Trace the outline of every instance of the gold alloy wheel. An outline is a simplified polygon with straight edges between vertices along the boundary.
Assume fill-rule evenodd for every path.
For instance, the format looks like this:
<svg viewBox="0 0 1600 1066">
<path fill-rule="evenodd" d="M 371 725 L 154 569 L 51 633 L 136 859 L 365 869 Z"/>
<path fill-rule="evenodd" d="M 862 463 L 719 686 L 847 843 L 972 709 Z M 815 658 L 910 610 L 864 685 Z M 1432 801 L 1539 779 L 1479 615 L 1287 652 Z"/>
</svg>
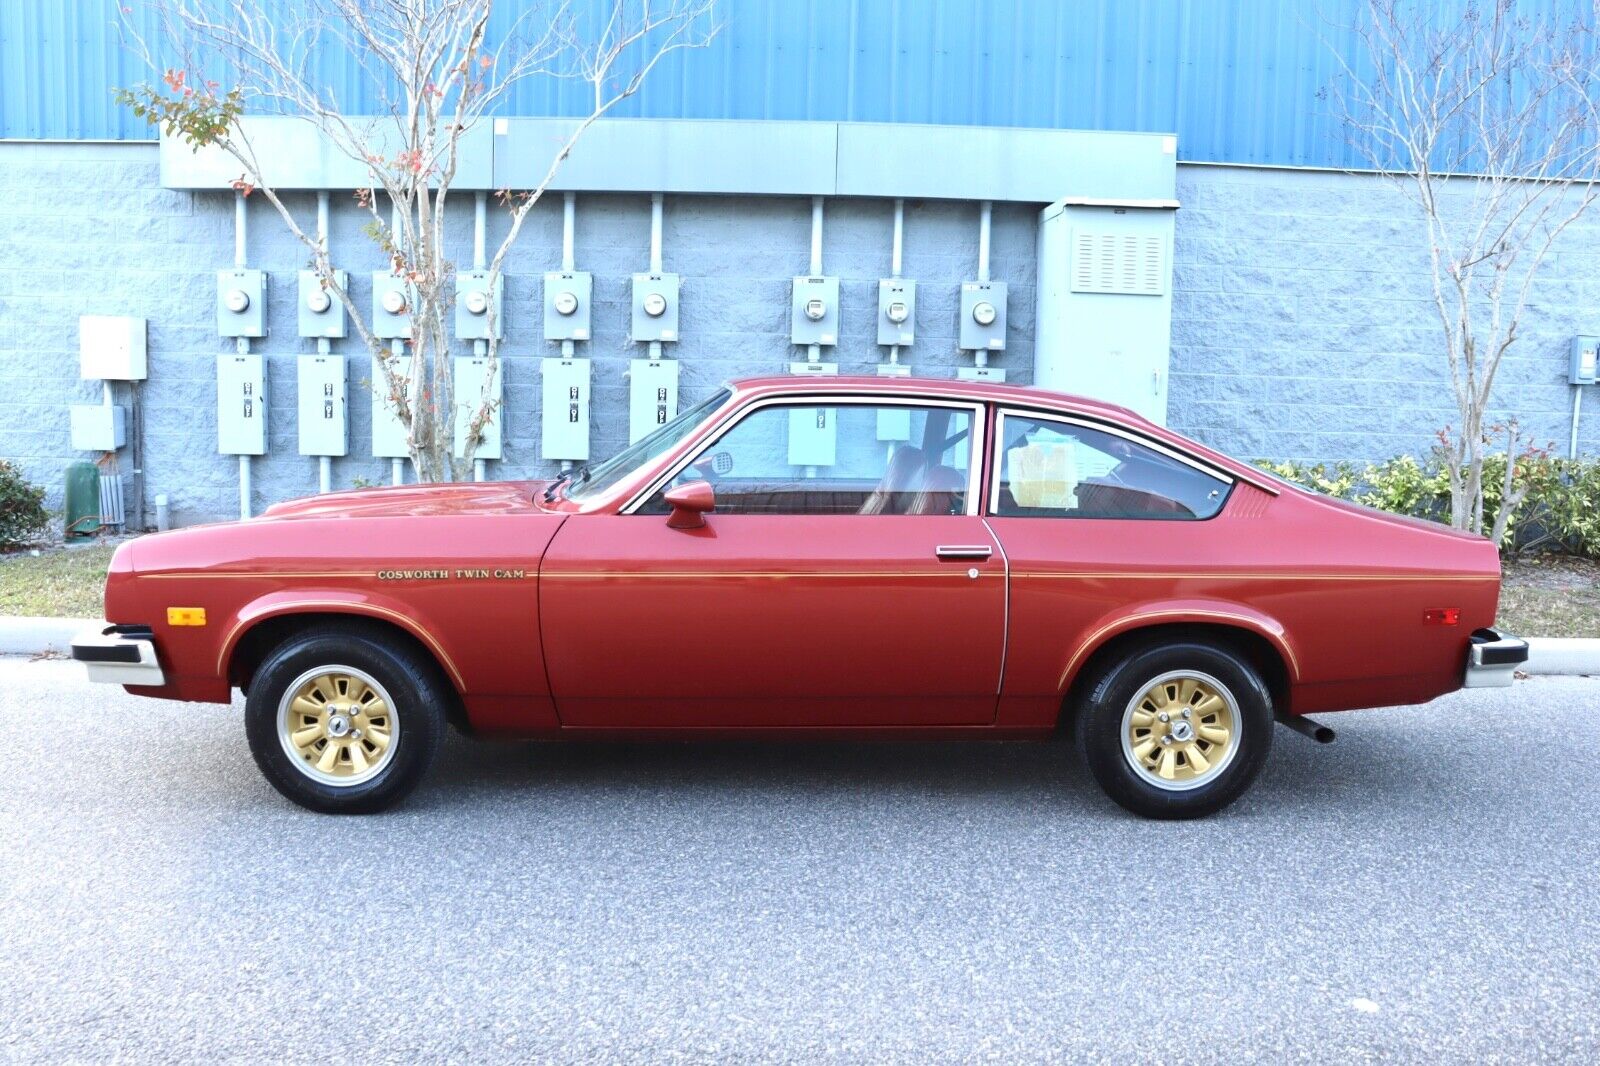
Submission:
<svg viewBox="0 0 1600 1066">
<path fill-rule="evenodd" d="M 392 755 L 398 720 L 387 692 L 373 677 L 353 667 L 331 665 L 310 670 L 286 688 L 278 714 L 279 737 L 284 751 L 301 772 L 322 783 L 343 787 L 369 780 L 384 768 Z"/>
<path fill-rule="evenodd" d="M 1153 680 L 1128 705 L 1123 721 L 1123 751 L 1134 771 L 1158 788 L 1179 791 L 1200 787 L 1219 775 L 1235 755 L 1241 715 L 1232 693 L 1218 679 L 1196 671 L 1172 671 Z"/>
</svg>

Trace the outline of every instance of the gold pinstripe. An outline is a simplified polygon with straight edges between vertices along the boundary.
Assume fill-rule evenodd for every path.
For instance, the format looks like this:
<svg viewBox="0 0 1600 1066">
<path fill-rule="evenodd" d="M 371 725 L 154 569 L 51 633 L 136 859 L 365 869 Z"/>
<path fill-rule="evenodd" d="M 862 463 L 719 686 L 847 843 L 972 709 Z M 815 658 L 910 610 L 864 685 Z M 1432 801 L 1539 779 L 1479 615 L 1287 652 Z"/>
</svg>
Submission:
<svg viewBox="0 0 1600 1066">
<path fill-rule="evenodd" d="M 365 603 L 358 604 L 343 600 L 304 600 L 273 604 L 269 610 L 261 615 L 237 621 L 227 635 L 219 651 L 217 670 L 219 676 L 226 677 L 227 656 L 239 631 L 249 625 L 296 610 L 306 608 L 343 608 L 341 613 L 358 614 L 377 614 L 397 622 L 402 628 L 419 635 L 444 665 L 460 691 L 465 691 L 466 686 L 461 674 L 451 658 L 431 632 L 413 619 L 389 608 Z"/>
</svg>

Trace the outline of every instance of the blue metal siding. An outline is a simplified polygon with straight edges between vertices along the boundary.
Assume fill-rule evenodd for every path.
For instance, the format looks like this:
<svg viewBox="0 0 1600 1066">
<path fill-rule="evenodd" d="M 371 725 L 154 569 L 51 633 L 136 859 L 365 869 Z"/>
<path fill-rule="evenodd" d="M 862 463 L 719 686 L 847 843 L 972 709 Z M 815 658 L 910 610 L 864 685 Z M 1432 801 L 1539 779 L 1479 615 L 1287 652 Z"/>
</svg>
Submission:
<svg viewBox="0 0 1600 1066">
<path fill-rule="evenodd" d="M 801 119 L 1177 132 L 1182 160 L 1343 167 L 1360 164 L 1320 94 L 1339 70 L 1333 48 L 1355 59 L 1356 41 L 1350 25 L 1360 0 L 720 0 L 722 31 L 710 48 L 668 55 L 618 116 Z M 148 25 L 142 0 L 3 0 L 0 4 L 0 137 L 41 139 L 149 139 L 149 130 L 113 104 L 111 90 L 150 78 L 121 48 L 116 9 L 120 1 Z M 581 115 L 588 104 L 582 83 L 544 79 L 525 83 L 510 94 L 503 113 L 526 116 Z M 371 108 L 354 61 L 330 54 L 318 66 L 351 109 Z M 1519 11 L 1579 13 L 1583 0 L 1519 0 Z M 1426 0 L 1442 11 L 1456 11 L 1467 0 Z M 521 4 L 501 3 L 502 32 Z M 577 0 L 579 8 L 608 8 L 610 0 Z"/>
</svg>

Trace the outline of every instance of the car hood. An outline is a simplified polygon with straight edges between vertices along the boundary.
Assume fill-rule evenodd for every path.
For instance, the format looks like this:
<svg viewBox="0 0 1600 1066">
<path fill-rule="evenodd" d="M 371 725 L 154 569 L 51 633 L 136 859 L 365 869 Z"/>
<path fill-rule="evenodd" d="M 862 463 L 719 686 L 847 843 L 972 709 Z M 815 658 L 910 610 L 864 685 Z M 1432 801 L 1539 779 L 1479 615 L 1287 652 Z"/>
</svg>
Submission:
<svg viewBox="0 0 1600 1066">
<path fill-rule="evenodd" d="M 266 508 L 261 517 L 267 519 L 390 517 L 519 513 L 535 511 L 534 498 L 546 483 L 535 481 L 421 484 L 342 491 L 278 503 Z"/>
</svg>

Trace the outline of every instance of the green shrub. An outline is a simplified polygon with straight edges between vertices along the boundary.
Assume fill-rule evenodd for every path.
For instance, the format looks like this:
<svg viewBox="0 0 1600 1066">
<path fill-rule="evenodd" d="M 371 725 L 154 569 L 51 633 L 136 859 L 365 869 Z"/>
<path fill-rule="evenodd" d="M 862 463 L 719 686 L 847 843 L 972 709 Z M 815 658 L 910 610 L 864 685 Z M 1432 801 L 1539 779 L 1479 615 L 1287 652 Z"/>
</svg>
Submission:
<svg viewBox="0 0 1600 1066">
<path fill-rule="evenodd" d="M 28 482 L 13 462 L 0 458 L 0 550 L 8 550 L 31 542 L 44 533 L 48 526 L 49 516 L 44 506 L 44 491 Z"/>
<path fill-rule="evenodd" d="M 1515 458 L 1512 487 L 1526 492 L 1507 524 L 1502 550 L 1513 554 L 1542 549 L 1562 550 L 1600 558 L 1600 459 L 1559 460 L 1542 450 L 1532 449 Z M 1436 456 L 1423 460 L 1407 455 L 1359 468 L 1349 463 L 1323 464 L 1259 461 L 1257 465 L 1289 481 L 1331 496 L 1394 513 L 1448 523 L 1450 498 L 1448 474 Z M 1507 456 L 1503 453 L 1486 456 L 1484 467 L 1485 524 L 1492 529 L 1503 502 Z"/>
</svg>

